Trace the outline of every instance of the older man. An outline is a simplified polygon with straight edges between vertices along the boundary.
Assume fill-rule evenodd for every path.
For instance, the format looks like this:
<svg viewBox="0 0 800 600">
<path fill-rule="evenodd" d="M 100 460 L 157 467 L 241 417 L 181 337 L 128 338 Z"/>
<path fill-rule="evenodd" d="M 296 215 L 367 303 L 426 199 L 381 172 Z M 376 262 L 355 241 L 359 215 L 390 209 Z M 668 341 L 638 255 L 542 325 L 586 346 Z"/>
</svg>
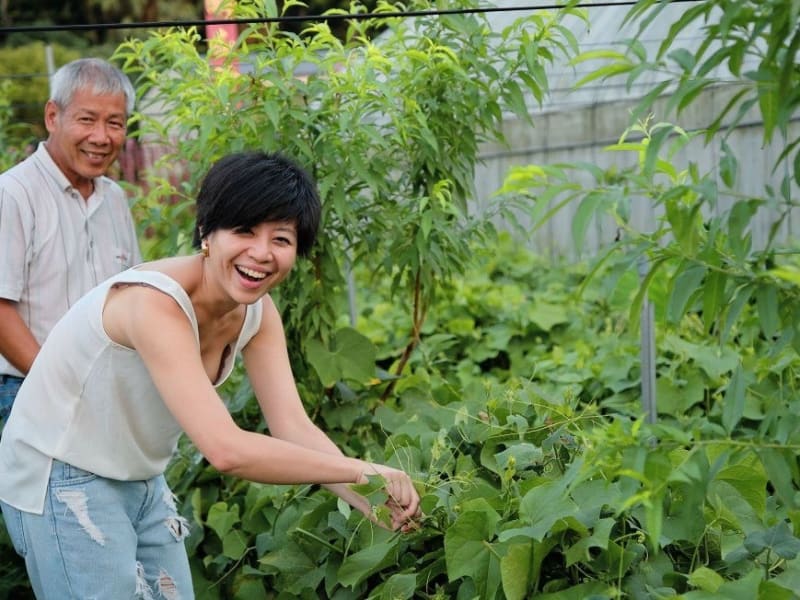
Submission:
<svg viewBox="0 0 800 600">
<path fill-rule="evenodd" d="M 79 298 L 103 280 L 142 261 L 140 251 L 127 199 L 122 188 L 104 175 L 117 157 L 126 137 L 127 120 L 134 107 L 135 92 L 127 76 L 106 61 L 91 58 L 76 60 L 61 67 L 53 76 L 50 98 L 44 108 L 44 120 L 49 136 L 29 158 L 0 175 L 0 428 L 9 413 L 18 389 L 52 327 Z"/>
</svg>

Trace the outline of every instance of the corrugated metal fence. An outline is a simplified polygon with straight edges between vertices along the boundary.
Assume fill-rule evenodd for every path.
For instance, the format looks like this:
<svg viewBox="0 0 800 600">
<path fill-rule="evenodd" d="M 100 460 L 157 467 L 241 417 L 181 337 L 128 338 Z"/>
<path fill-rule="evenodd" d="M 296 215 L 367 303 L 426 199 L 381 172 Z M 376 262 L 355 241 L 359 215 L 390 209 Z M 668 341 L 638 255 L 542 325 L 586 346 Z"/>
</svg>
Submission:
<svg viewBox="0 0 800 600">
<path fill-rule="evenodd" d="M 492 195 L 502 184 L 510 168 L 519 165 L 586 161 L 605 169 L 616 167 L 620 170 L 635 164 L 636 157 L 631 153 L 604 151 L 605 146 L 616 143 L 628 125 L 634 102 L 617 101 L 572 108 L 568 111 L 551 110 L 534 115 L 535 128 L 510 119 L 506 126 L 509 148 L 493 145 L 484 146 L 476 177 L 476 210 L 483 211 L 492 205 Z M 739 177 L 735 190 L 742 196 L 764 197 L 767 184 L 777 188 L 790 168 L 788 162 L 774 171 L 775 163 L 785 146 L 784 140 L 777 135 L 768 146 L 763 143 L 763 122 L 756 111 L 751 111 L 728 136 L 727 143 L 739 162 Z M 670 121 L 688 131 L 704 128 L 716 118 L 737 88 L 729 85 L 708 90 L 678 117 L 667 118 L 660 113 L 668 100 L 664 97 L 654 105 L 654 121 Z M 567 206 L 546 224 L 530 235 L 528 242 L 531 248 L 544 255 L 572 259 L 577 258 L 570 228 L 577 206 Z M 719 161 L 721 144 L 718 139 L 705 146 L 699 135 L 674 157 L 676 166 L 684 167 L 690 161 L 696 163 L 700 172 L 713 172 Z M 596 220 L 589 229 L 583 245 L 584 256 L 593 254 L 617 236 L 616 226 L 610 218 Z M 642 198 L 632 203 L 632 225 L 640 231 L 652 231 L 660 215 L 654 206 Z M 754 218 L 751 228 L 755 248 L 765 243 L 777 212 L 764 208 Z M 800 213 L 795 208 L 780 229 L 779 238 L 788 243 L 800 235 Z M 791 124 L 790 139 L 800 137 L 800 118 Z M 725 211 L 734 200 L 721 198 L 717 211 Z M 798 199 L 798 187 L 793 183 L 791 196 Z M 530 227 L 525 215 L 519 215 L 519 222 Z"/>
</svg>

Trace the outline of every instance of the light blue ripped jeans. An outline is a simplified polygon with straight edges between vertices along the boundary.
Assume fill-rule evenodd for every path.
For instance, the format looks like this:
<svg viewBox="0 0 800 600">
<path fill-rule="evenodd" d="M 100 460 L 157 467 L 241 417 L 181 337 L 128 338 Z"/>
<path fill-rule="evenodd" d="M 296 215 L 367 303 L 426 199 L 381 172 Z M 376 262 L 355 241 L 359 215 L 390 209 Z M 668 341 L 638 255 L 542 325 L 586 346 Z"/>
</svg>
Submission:
<svg viewBox="0 0 800 600">
<path fill-rule="evenodd" d="M 172 494 L 162 476 L 142 481 L 119 481 L 105 478 L 54 460 L 43 515 L 20 511 L 0 501 L 7 529 L 15 549 L 24 559 L 33 590 L 38 600 L 129 600 L 192 600 L 194 596 L 184 540 L 188 532 L 186 521 L 177 512 Z"/>
</svg>

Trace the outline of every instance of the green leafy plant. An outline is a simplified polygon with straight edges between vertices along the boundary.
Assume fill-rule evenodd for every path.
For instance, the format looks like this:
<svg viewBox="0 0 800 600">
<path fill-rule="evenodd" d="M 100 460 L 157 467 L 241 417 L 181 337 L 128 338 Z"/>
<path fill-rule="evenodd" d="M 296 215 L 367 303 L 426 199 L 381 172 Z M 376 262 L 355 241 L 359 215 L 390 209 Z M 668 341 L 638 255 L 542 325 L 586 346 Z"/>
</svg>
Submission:
<svg viewBox="0 0 800 600">
<path fill-rule="evenodd" d="M 358 439 L 367 455 L 400 465 L 415 474 L 425 513 L 416 532 L 395 535 L 377 528 L 320 489 L 248 484 L 219 477 L 187 449 L 169 473 L 197 526 L 190 538 L 201 597 L 264 598 L 264 590 L 281 590 L 296 597 L 402 597 L 559 598 L 688 597 L 791 597 L 798 574 L 794 457 L 798 444 L 796 395 L 791 392 L 799 357 L 787 346 L 773 360 L 761 359 L 757 340 L 752 352 L 731 343 L 729 350 L 741 354 L 760 383 L 748 385 L 741 419 L 729 436 L 729 400 L 736 387 L 725 357 L 713 352 L 716 340 L 690 320 L 659 336 L 659 346 L 672 349 L 659 355 L 659 380 L 676 391 L 661 407 L 659 424 L 647 425 L 638 416 L 638 347 L 626 328 L 628 304 L 634 291 L 609 293 L 608 270 L 590 278 L 586 265 L 552 267 L 547 261 L 527 253 L 505 233 L 494 248 L 476 248 L 471 275 L 443 288 L 421 337 L 420 350 L 395 388 L 401 412 L 384 402 L 372 412 L 324 411 L 346 439 Z M 366 291 L 359 322 L 380 355 L 393 347 L 388 331 L 404 317 L 400 308 L 389 308 L 390 281 Z M 524 323 L 512 301 L 501 305 L 485 290 L 498 286 L 504 298 L 525 297 L 564 307 L 565 317 L 545 327 Z M 519 349 L 510 362 L 475 357 L 475 346 L 484 345 L 501 325 L 511 333 L 506 349 Z M 452 325 L 465 310 L 453 297 L 468 305 L 476 320 L 470 328 Z M 673 407 L 689 389 L 699 388 L 699 400 L 679 410 Z M 742 325 L 759 327 L 756 310 L 743 311 Z M 366 407 L 380 392 L 359 398 Z M 359 282 L 371 276 L 356 270 Z"/>
<path fill-rule="evenodd" d="M 43 42 L 29 42 L 18 46 L 0 47 L 0 77 L 2 77 L 2 97 L 7 101 L 8 119 L 4 124 L 7 133 L 23 146 L 29 142 L 44 138 L 47 134 L 43 122 L 44 106 L 49 96 L 49 88 L 47 62 L 48 46 Z M 51 44 L 49 49 L 56 67 L 83 56 L 81 51 L 58 44 Z M 11 131 L 7 129 L 10 123 L 15 124 Z"/>
<path fill-rule="evenodd" d="M 26 146 L 29 140 L 25 135 L 30 135 L 30 129 L 23 124 L 15 122 L 10 98 L 8 94 L 11 84 L 7 81 L 1 81 L 0 86 L 0 172 L 5 171 L 26 157 Z"/>
<path fill-rule="evenodd" d="M 522 95 L 525 89 L 540 99 L 547 89 L 543 66 L 559 54 L 575 50 L 573 36 L 559 21 L 570 10 L 537 12 L 522 18 L 503 32 L 491 32 L 482 14 L 447 15 L 434 19 L 377 18 L 351 21 L 343 41 L 334 36 L 325 21 L 310 25 L 300 37 L 269 24 L 249 27 L 225 54 L 225 64 L 218 69 L 196 50 L 199 36 L 195 29 L 166 31 L 121 45 L 115 56 L 136 79 L 143 109 L 135 118 L 139 140 L 169 145 L 170 150 L 150 176 L 149 191 L 134 207 L 149 238 L 148 252 L 157 255 L 186 250 L 191 220 L 190 209 L 199 179 L 211 163 L 225 153 L 245 148 L 283 151 L 297 158 L 314 173 L 324 200 L 324 221 L 321 239 L 311 265 L 298 271 L 276 295 L 284 311 L 299 378 L 311 387 L 313 376 L 323 379 L 328 396 L 335 395 L 331 379 L 345 362 L 355 363 L 341 353 L 361 351 L 337 345 L 338 315 L 346 313 L 346 287 L 351 264 L 368 264 L 376 279 L 391 278 L 395 300 L 408 307 L 407 335 L 398 341 L 403 347 L 390 372 L 401 375 L 416 346 L 438 288 L 468 268 L 471 241 L 492 239 L 491 215 L 477 219 L 467 209 L 481 141 L 502 141 L 502 113 L 509 110 L 530 121 Z M 236 17 L 278 17 L 274 5 L 247 1 L 236 3 Z M 381 1 L 375 14 L 431 8 L 421 0 L 406 7 Z M 177 186 L 163 173 L 173 171 L 184 164 L 188 177 Z M 394 378 L 386 380 L 384 399 L 391 395 Z M 314 359 L 310 369 L 302 357 L 310 348 Z M 308 396 L 320 396 L 318 384 Z"/>
</svg>

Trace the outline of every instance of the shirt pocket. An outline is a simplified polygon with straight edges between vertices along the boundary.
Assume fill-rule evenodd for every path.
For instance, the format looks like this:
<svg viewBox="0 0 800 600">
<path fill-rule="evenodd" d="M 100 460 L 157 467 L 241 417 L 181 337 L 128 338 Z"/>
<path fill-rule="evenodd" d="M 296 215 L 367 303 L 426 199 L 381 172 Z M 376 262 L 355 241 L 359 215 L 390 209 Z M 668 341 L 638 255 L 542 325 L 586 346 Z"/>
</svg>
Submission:
<svg viewBox="0 0 800 600">
<path fill-rule="evenodd" d="M 120 247 L 114 247 L 112 259 L 114 264 L 118 267 L 121 272 L 133 266 L 133 253 L 128 249 Z"/>
</svg>

